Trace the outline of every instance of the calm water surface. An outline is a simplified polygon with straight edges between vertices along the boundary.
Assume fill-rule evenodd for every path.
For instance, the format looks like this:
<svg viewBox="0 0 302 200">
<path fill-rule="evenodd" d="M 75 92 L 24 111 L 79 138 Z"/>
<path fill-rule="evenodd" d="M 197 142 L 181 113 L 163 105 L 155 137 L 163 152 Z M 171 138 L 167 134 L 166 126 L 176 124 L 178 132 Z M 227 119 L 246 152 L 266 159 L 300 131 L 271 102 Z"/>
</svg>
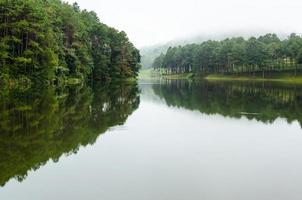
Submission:
<svg viewBox="0 0 302 200">
<path fill-rule="evenodd" d="M 212 200 L 297 200 L 302 198 L 302 87 L 282 84 L 229 82 L 218 83 L 212 82 L 161 81 L 161 82 L 141 82 L 137 84 L 120 84 L 89 87 L 80 87 L 60 89 L 34 89 L 26 91 L 1 92 L 0 102 L 0 200 L 64 200 L 68 199 L 77 200 L 195 200 L 199 199 Z"/>
</svg>

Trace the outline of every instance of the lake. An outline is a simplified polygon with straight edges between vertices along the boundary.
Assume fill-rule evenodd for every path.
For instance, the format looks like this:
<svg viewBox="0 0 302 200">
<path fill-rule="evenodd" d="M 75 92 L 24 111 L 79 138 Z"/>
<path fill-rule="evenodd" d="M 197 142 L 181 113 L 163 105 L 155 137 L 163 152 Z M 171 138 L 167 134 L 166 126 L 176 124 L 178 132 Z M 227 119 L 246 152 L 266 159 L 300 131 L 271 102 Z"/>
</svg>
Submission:
<svg viewBox="0 0 302 200">
<path fill-rule="evenodd" d="M 67 200 L 96 200 L 100 199 L 113 200 L 191 200 L 199 199 L 214 200 L 282 200 L 286 199 L 297 200 L 302 199 L 302 160 L 302 85 L 261 82 L 217 82 L 173 80 L 161 80 L 159 81 L 139 81 L 139 83 L 120 83 L 100 85 L 59 88 L 34 88 L 26 90 L 2 91 L 0 97 L 0 199 L 11 200 Z"/>
</svg>

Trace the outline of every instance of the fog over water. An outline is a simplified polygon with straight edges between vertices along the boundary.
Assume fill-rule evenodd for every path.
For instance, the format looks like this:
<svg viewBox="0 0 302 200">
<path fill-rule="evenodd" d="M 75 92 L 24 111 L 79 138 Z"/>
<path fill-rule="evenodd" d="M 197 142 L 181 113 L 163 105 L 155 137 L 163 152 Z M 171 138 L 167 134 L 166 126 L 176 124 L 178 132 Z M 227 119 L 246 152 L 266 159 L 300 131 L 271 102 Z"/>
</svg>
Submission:
<svg viewBox="0 0 302 200">
<path fill-rule="evenodd" d="M 300 25 L 302 2 L 301 0 L 227 0 L 229 1 L 221 0 L 164 0 L 126 0 L 66 0 L 71 3 L 77 1 L 82 8 L 95 11 L 103 22 L 126 32 L 131 40 L 136 46 L 140 47 L 168 41 L 180 38 L 184 38 L 198 35 L 225 34 L 230 35 L 230 33 L 244 34 L 259 34 L 267 32 L 276 32 L 282 34 L 287 34 L 291 32 L 302 33 L 302 28 Z"/>
</svg>

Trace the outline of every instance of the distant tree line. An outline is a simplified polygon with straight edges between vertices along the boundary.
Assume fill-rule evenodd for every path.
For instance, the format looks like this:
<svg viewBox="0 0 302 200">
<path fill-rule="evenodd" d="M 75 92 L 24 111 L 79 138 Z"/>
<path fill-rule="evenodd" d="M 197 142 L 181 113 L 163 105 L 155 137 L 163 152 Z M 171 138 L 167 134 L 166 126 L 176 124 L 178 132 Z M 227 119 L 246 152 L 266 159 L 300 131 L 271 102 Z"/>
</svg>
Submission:
<svg viewBox="0 0 302 200">
<path fill-rule="evenodd" d="M 242 37 L 230 38 L 220 41 L 209 40 L 199 44 L 191 44 L 183 46 L 171 47 L 167 50 L 166 54 L 162 54 L 154 60 L 153 68 L 161 71 L 165 74 L 172 74 L 192 72 L 206 74 L 214 73 L 231 74 L 235 74 L 246 73 L 251 74 L 256 72 L 264 75 L 267 72 L 291 71 L 296 73 L 301 68 L 302 60 L 302 37 L 293 33 L 286 39 L 282 40 L 275 34 L 267 34 L 258 38 L 252 37 L 246 40 Z"/>
<path fill-rule="evenodd" d="M 125 32 L 120 32 L 100 22 L 95 12 L 90 12 L 86 10 L 81 10 L 77 4 L 70 5 L 59 0 L 6 0 L 0 2 L 0 80 L 21 79 L 27 79 L 33 81 L 52 82 L 61 78 L 75 77 L 74 78 L 105 80 L 115 78 L 127 78 L 137 76 L 139 68 L 140 56 L 139 52 L 128 39 Z"/>
</svg>

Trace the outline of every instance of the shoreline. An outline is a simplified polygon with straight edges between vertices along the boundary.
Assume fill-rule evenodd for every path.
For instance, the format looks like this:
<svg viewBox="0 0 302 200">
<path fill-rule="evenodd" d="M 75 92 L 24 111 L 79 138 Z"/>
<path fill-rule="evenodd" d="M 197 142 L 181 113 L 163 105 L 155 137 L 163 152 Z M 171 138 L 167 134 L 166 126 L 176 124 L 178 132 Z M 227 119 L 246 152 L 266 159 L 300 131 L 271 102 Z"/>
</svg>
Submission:
<svg viewBox="0 0 302 200">
<path fill-rule="evenodd" d="M 240 75 L 236 76 L 228 75 L 216 75 L 212 74 L 214 75 L 209 75 L 205 77 L 201 78 L 210 81 L 243 81 L 268 82 L 280 82 L 289 83 L 302 84 L 302 76 L 299 75 L 299 76 L 292 77 L 284 76 L 281 74 L 279 76 L 273 77 L 269 77 L 265 78 L 261 77 L 254 76 L 256 77 Z"/>
<path fill-rule="evenodd" d="M 296 76 L 290 75 L 283 73 L 277 74 L 273 76 L 262 78 L 264 77 L 258 76 L 237 75 L 230 75 L 212 74 L 205 76 L 200 76 L 193 73 L 183 73 L 181 74 L 162 75 L 158 74 L 157 78 L 169 79 L 171 80 L 175 79 L 192 80 L 197 80 L 218 81 L 244 81 L 265 82 L 280 82 L 296 84 L 302 84 L 302 75 L 298 75 Z M 154 78 L 154 76 L 152 77 L 148 77 L 150 78 Z"/>
</svg>

